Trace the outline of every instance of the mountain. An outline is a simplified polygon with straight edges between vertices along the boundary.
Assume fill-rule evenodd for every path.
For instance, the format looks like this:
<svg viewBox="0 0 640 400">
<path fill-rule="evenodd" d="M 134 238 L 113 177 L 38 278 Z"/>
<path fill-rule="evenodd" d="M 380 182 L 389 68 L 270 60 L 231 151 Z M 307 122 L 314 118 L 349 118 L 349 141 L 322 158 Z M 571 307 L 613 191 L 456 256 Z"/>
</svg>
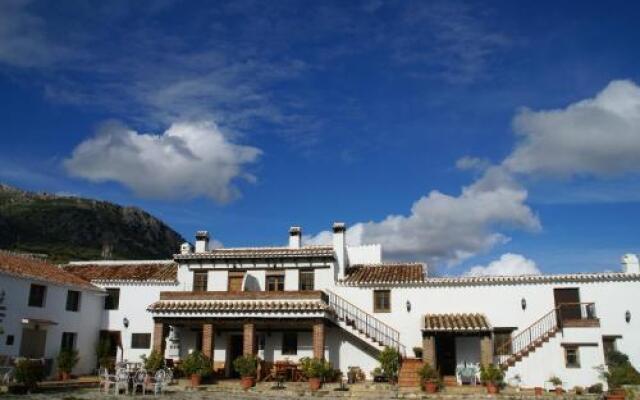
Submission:
<svg viewBox="0 0 640 400">
<path fill-rule="evenodd" d="M 0 184 L 0 248 L 33 253 L 47 254 L 51 262 L 65 262 L 71 260 L 104 259 L 150 259 L 167 258 L 179 251 L 180 244 L 185 241 L 183 237 L 157 218 L 138 208 L 120 206 L 109 202 L 70 196 L 28 192 L 9 186 Z"/>
</svg>

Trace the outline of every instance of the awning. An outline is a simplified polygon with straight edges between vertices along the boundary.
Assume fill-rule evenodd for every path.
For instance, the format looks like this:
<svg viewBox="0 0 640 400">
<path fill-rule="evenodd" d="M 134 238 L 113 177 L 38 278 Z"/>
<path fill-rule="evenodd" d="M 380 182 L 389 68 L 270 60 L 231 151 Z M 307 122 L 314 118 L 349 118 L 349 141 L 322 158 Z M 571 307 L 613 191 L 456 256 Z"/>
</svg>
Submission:
<svg viewBox="0 0 640 400">
<path fill-rule="evenodd" d="M 30 325 L 35 326 L 33 325 L 43 326 L 58 325 L 58 323 L 53 321 L 44 319 L 28 318 L 22 318 L 21 323 L 24 325 Z"/>
<path fill-rule="evenodd" d="M 425 315 L 424 324 L 424 331 L 439 332 L 476 332 L 491 331 L 491 327 L 487 319 L 483 314 L 475 313 L 455 313 L 457 314 L 449 313 L 445 314 L 429 314 Z"/>
</svg>

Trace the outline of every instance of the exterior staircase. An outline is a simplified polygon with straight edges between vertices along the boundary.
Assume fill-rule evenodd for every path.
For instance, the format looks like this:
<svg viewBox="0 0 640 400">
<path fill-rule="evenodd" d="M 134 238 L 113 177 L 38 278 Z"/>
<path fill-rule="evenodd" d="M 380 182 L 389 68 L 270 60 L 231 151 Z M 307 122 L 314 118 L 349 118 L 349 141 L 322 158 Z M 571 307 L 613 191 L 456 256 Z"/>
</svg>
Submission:
<svg viewBox="0 0 640 400">
<path fill-rule="evenodd" d="M 593 326 L 590 324 L 585 324 L 584 322 L 598 321 L 595 315 L 595 308 L 593 303 L 572 303 L 570 304 L 562 304 L 550 311 L 525 329 L 515 335 L 508 341 L 496 349 L 496 356 L 501 369 L 506 370 L 532 353 L 556 336 L 566 326 Z"/>
<path fill-rule="evenodd" d="M 423 364 L 422 360 L 413 358 L 405 358 L 402 362 L 398 378 L 398 385 L 401 387 L 419 387 L 420 385 L 419 371 Z"/>
<path fill-rule="evenodd" d="M 329 290 L 325 290 L 330 311 L 334 323 L 357 337 L 369 345 L 377 351 L 381 351 L 386 347 L 394 348 L 399 351 L 403 358 L 406 353 L 405 347 L 400 342 L 400 333 L 383 322 Z"/>
</svg>

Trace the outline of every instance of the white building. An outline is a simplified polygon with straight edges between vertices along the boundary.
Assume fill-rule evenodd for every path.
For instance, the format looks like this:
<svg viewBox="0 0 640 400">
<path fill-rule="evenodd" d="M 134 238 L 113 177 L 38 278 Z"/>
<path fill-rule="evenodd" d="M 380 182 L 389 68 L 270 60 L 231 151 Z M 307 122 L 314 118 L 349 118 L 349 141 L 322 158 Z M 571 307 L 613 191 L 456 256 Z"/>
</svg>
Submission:
<svg viewBox="0 0 640 400">
<path fill-rule="evenodd" d="M 291 227 L 288 247 L 209 248 L 209 234 L 198 231 L 194 248 L 186 243 L 170 261 L 75 262 L 64 268 L 109 293 L 95 323 L 96 336 L 107 335 L 115 340 L 114 357 L 135 361 L 154 348 L 164 352 L 166 358 L 178 360 L 193 350 L 200 350 L 212 358 L 214 368 L 220 376 L 233 376 L 231 362 L 241 354 L 256 353 L 266 365 L 285 358 L 294 361 L 306 356 L 323 357 L 345 373 L 351 365 L 370 373 L 377 365 L 376 356 L 385 346 L 397 348 L 407 358 L 414 357 L 413 347 L 422 347 L 422 359 L 438 367 L 442 375 L 454 378 L 462 366 L 496 363 L 506 369 L 507 378 L 519 376 L 523 387 L 542 386 L 552 375 L 562 378 L 565 388 L 590 385 L 599 381 L 595 367 L 604 364 L 606 354 L 614 348 L 628 354 L 633 364 L 640 365 L 640 339 L 638 332 L 640 269 L 637 255 L 624 256 L 622 272 L 504 277 L 429 277 L 426 266 L 419 263 L 383 263 L 380 245 L 350 247 L 345 245 L 345 224 L 335 223 L 331 246 L 302 246 L 300 227 Z"/>
<path fill-rule="evenodd" d="M 2 308 L 0 312 L 2 331 L 0 335 L 0 356 L 42 358 L 48 360 L 48 372 L 55 372 L 54 360 L 63 348 L 78 349 L 83 354 L 73 373 L 89 373 L 95 369 L 95 359 L 94 350 L 98 342 L 98 328 L 100 323 L 104 293 L 101 289 L 78 277 L 42 260 L 6 252 L 0 251 L 0 295 Z"/>
</svg>

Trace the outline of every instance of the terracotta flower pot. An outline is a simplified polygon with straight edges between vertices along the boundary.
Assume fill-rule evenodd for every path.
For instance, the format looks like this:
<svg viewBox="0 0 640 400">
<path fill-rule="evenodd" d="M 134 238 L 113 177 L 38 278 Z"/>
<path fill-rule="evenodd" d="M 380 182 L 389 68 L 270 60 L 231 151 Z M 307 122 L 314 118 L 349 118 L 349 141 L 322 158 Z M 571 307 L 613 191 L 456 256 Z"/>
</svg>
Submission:
<svg viewBox="0 0 640 400">
<path fill-rule="evenodd" d="M 202 376 L 198 374 L 193 374 L 190 376 L 191 386 L 194 387 L 200 386 L 202 380 Z"/>
<path fill-rule="evenodd" d="M 487 393 L 491 394 L 495 394 L 499 393 L 499 387 L 496 385 L 492 383 L 486 383 Z"/>
<path fill-rule="evenodd" d="M 315 391 L 319 390 L 321 386 L 321 382 L 320 378 L 314 377 L 308 379 L 309 386 L 310 390 Z"/>
<path fill-rule="evenodd" d="M 543 388 L 541 387 L 536 387 L 535 386 L 534 391 L 535 396 L 542 396 L 543 394 Z"/>
<path fill-rule="evenodd" d="M 255 377 L 251 376 L 247 376 L 249 377 L 242 377 L 241 380 L 241 385 L 244 390 L 247 390 L 255 385 Z"/>
<path fill-rule="evenodd" d="M 70 372 L 61 372 L 60 376 L 62 381 L 67 381 L 71 379 L 71 375 Z"/>
<path fill-rule="evenodd" d="M 615 389 L 608 391 L 605 397 L 608 400 L 624 400 L 626 394 L 624 390 L 622 389 Z"/>
<path fill-rule="evenodd" d="M 438 388 L 436 381 L 428 380 L 423 382 L 423 387 L 425 392 L 432 394 L 437 392 Z"/>
<path fill-rule="evenodd" d="M 555 388 L 555 391 L 556 395 L 560 396 L 564 394 L 564 391 L 562 387 L 559 386 Z"/>
</svg>

